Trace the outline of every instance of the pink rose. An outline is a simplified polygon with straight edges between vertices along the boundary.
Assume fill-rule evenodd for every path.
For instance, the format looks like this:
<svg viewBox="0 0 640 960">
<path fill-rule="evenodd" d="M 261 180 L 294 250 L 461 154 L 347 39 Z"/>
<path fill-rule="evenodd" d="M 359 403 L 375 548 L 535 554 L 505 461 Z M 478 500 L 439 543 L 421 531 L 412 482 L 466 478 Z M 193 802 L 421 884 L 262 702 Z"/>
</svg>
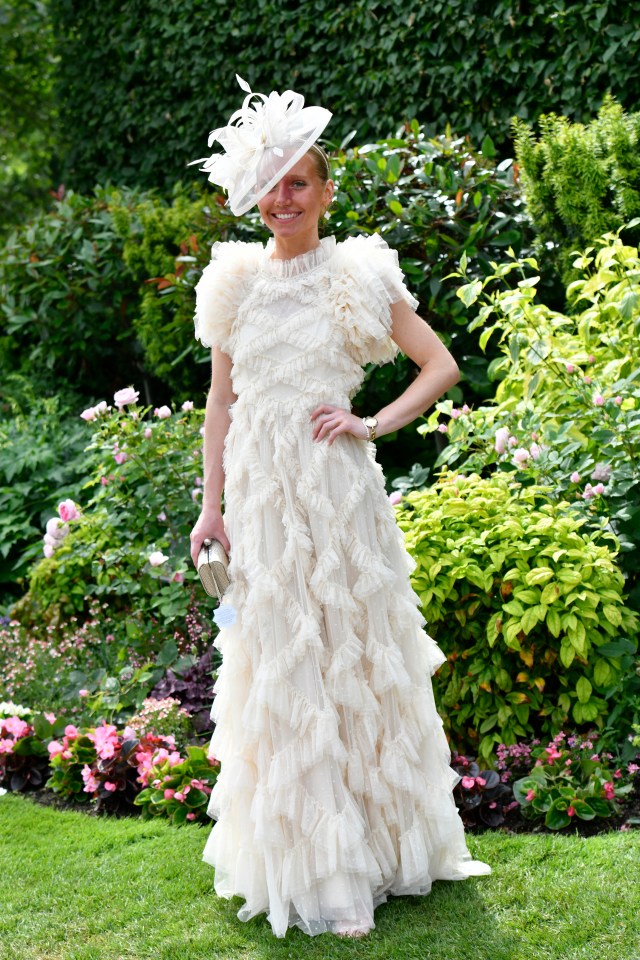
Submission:
<svg viewBox="0 0 640 960">
<path fill-rule="evenodd" d="M 139 397 L 139 391 L 137 391 L 132 387 L 128 387 L 117 391 L 114 395 L 114 401 L 117 407 L 120 409 L 126 405 L 136 403 Z"/>
<path fill-rule="evenodd" d="M 566 363 L 566 372 L 571 375 L 574 371 L 574 365 L 570 363 Z"/>
<path fill-rule="evenodd" d="M 579 472 L 575 471 L 571 474 L 570 479 L 570 481 L 575 484 L 579 483 L 581 478 Z"/>
<path fill-rule="evenodd" d="M 81 515 L 75 503 L 70 498 L 58 504 L 58 512 L 61 519 L 66 522 L 76 519 Z"/>
<path fill-rule="evenodd" d="M 537 443 L 533 442 L 530 447 L 530 451 L 531 457 L 536 461 L 540 455 L 541 449 Z"/>
<path fill-rule="evenodd" d="M 603 495 L 605 492 L 605 487 L 603 483 L 597 483 L 593 488 L 593 494 L 596 495 Z"/>
<path fill-rule="evenodd" d="M 171 417 L 172 413 L 169 407 L 165 405 L 158 408 L 155 408 L 154 412 L 157 417 L 161 419 L 165 419 Z"/>
<path fill-rule="evenodd" d="M 446 433 L 448 428 L 446 424 L 442 423 L 438 425 L 438 431 L 442 433 Z"/>
<path fill-rule="evenodd" d="M 594 355 L 589 355 L 588 358 L 588 363 L 592 364 L 595 363 L 595 359 L 596 359 Z"/>
<path fill-rule="evenodd" d="M 96 417 L 96 413 L 95 408 L 91 407 L 84 410 L 81 412 L 80 417 L 86 421 L 93 421 Z"/>
<path fill-rule="evenodd" d="M 587 483 L 584 490 L 582 494 L 582 498 L 586 500 L 586 499 L 590 499 L 594 497 L 595 493 L 593 488 L 591 484 Z"/>
<path fill-rule="evenodd" d="M 590 377 L 585 375 L 584 380 L 585 385 L 590 385 L 591 383 L 592 382 Z"/>
<path fill-rule="evenodd" d="M 109 480 L 106 476 L 102 476 L 100 481 L 103 486 L 107 486 L 109 482 Z"/>
<path fill-rule="evenodd" d="M 54 548 L 49 543 L 45 543 L 43 549 L 43 553 L 44 557 L 48 559 L 52 557 L 54 552 Z"/>
<path fill-rule="evenodd" d="M 604 405 L 605 399 L 600 393 L 594 395 L 593 401 L 595 405 L 600 407 Z"/>
<path fill-rule="evenodd" d="M 181 571 L 176 571 L 173 576 L 172 578 L 172 582 L 178 583 L 180 584 L 184 582 L 184 575 Z"/>
<path fill-rule="evenodd" d="M 390 503 L 393 505 L 399 504 L 402 500 L 402 495 L 400 491 L 393 491 L 388 498 Z"/>
<path fill-rule="evenodd" d="M 494 445 L 495 451 L 499 454 L 503 454 L 506 449 L 509 437 L 509 430 L 505 427 L 501 427 L 496 431 Z"/>
<path fill-rule="evenodd" d="M 456 419 L 461 415 L 461 410 L 457 408 L 452 408 L 451 413 L 451 418 L 455 420 Z"/>
<path fill-rule="evenodd" d="M 83 688 L 78 691 L 78 695 L 82 698 L 86 697 L 90 695 L 90 691 L 85 688 Z"/>
<path fill-rule="evenodd" d="M 153 431 L 151 427 L 147 427 L 144 431 L 144 437 L 149 440 L 152 436 Z"/>
<path fill-rule="evenodd" d="M 517 466 L 521 466 L 526 463 L 530 456 L 529 451 L 524 448 L 518 448 L 513 452 L 512 462 Z"/>
<path fill-rule="evenodd" d="M 192 401 L 185 401 L 182 405 L 181 409 L 186 412 L 193 410 L 194 405 Z"/>
<path fill-rule="evenodd" d="M 152 552 L 148 557 L 148 562 L 152 567 L 156 567 L 161 565 L 167 561 L 170 558 L 161 553 L 163 552 L 157 550 Z"/>
<path fill-rule="evenodd" d="M 97 416 L 101 415 L 105 413 L 110 409 L 107 405 L 106 401 L 101 401 L 93 408 L 96 415 Z"/>
<path fill-rule="evenodd" d="M 469 406 L 465 403 L 462 407 L 461 410 L 462 414 L 467 415 L 471 412 L 471 410 Z"/>
<path fill-rule="evenodd" d="M 622 404 L 623 400 L 622 396 L 619 395 L 614 398 L 614 403 L 619 406 Z"/>
<path fill-rule="evenodd" d="M 68 528 L 60 517 L 52 517 L 47 521 L 46 528 L 47 534 L 55 540 L 61 540 L 68 534 Z"/>
</svg>

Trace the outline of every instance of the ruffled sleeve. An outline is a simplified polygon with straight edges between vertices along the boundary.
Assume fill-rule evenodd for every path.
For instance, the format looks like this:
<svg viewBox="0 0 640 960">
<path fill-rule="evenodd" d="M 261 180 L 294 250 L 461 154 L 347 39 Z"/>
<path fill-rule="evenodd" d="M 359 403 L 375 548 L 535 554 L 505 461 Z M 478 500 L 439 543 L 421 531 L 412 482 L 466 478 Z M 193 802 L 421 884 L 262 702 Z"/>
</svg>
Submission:
<svg viewBox="0 0 640 960">
<path fill-rule="evenodd" d="M 398 347 L 390 336 L 392 323 L 391 305 L 404 300 L 414 311 L 419 303 L 407 289 L 396 252 L 376 233 L 369 236 L 351 237 L 338 246 L 336 253 L 339 259 L 334 292 L 339 321 L 346 333 L 346 350 L 361 365 L 371 362 L 381 364 L 394 359 L 398 352 Z"/>
<path fill-rule="evenodd" d="M 264 248 L 259 243 L 229 242 L 215 242 L 211 251 L 211 258 L 195 288 L 196 302 L 194 319 L 195 337 L 208 347 L 218 346 L 229 354 L 233 323 L 246 293 L 247 287 L 264 252 Z"/>
</svg>

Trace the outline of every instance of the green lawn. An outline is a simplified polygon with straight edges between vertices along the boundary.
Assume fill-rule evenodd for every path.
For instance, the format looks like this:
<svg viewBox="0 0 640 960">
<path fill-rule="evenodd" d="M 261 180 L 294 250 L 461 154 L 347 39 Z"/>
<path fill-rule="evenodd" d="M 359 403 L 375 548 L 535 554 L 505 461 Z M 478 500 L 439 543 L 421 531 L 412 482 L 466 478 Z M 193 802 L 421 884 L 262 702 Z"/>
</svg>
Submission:
<svg viewBox="0 0 640 960">
<path fill-rule="evenodd" d="M 325 934 L 311 940 L 295 929 L 282 941 L 273 937 L 264 916 L 244 925 L 235 916 L 241 901 L 222 901 L 213 894 L 212 869 L 200 859 L 209 826 L 175 828 L 163 821 L 99 818 L 41 807 L 23 796 L 7 794 L 0 799 L 0 960 L 250 960 L 254 958 L 284 958 L 366 957 L 375 960 L 640 960 L 640 845 L 637 833 L 611 834 L 588 839 L 578 837 L 487 834 L 468 839 L 473 855 L 493 864 L 493 876 L 456 883 L 437 883 L 429 897 L 394 899 L 376 911 L 376 930 L 362 941 L 344 941 Z"/>
</svg>

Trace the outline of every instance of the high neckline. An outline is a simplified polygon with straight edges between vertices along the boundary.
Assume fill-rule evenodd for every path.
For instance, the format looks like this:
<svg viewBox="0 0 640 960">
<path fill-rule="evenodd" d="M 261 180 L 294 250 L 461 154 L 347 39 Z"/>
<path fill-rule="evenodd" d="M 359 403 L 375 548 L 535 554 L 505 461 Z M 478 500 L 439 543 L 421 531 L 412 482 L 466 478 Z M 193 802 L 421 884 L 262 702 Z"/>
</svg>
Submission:
<svg viewBox="0 0 640 960">
<path fill-rule="evenodd" d="M 274 276 L 282 278 L 288 278 L 309 272 L 327 261 L 335 249 L 336 241 L 334 236 L 328 236 L 321 239 L 318 246 L 306 252 L 288 259 L 275 259 L 271 256 L 275 247 L 275 242 L 273 238 L 268 241 L 265 248 L 265 256 L 263 260 L 263 267 L 265 271 Z"/>
</svg>

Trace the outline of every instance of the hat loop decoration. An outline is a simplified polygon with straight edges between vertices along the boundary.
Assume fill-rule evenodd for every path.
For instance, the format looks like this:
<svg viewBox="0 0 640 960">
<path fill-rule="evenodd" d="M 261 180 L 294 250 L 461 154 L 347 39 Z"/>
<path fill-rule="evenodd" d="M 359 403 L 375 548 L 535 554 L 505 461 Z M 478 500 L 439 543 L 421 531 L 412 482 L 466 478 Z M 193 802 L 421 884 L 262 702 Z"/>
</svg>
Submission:
<svg viewBox="0 0 640 960">
<path fill-rule="evenodd" d="M 279 95 L 275 90 L 268 95 L 252 92 L 248 83 L 236 74 L 239 85 L 247 94 L 240 109 L 233 113 L 226 126 L 215 129 L 209 134 L 208 147 L 217 141 L 226 151 L 193 161 L 188 164 L 203 163 L 201 170 L 208 174 L 208 180 L 227 190 L 230 209 L 236 215 L 243 214 L 262 198 L 310 148 L 324 130 L 332 116 L 331 112 L 319 106 L 304 107 L 304 97 L 290 89 Z"/>
</svg>

